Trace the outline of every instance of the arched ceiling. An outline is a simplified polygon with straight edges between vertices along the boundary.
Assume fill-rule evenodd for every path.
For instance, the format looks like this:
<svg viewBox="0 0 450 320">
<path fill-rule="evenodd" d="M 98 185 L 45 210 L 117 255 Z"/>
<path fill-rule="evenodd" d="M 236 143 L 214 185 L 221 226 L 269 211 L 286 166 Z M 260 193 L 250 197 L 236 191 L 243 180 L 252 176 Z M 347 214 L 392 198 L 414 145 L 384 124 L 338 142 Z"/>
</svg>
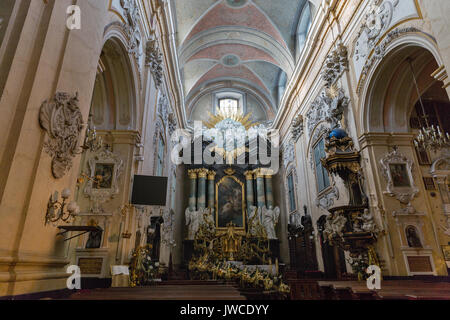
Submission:
<svg viewBox="0 0 450 320">
<path fill-rule="evenodd" d="M 275 114 L 278 107 L 278 85 L 280 76 L 284 71 L 289 79 L 294 70 L 295 64 L 296 33 L 299 22 L 299 18 L 307 0 L 171 0 L 175 20 L 176 40 L 180 70 L 186 102 L 186 108 L 190 107 L 188 102 L 193 101 L 204 90 L 212 86 L 223 86 L 227 84 L 234 88 L 251 88 L 253 92 L 257 94 L 261 100 L 268 101 L 267 107 L 272 109 L 268 114 Z"/>
</svg>

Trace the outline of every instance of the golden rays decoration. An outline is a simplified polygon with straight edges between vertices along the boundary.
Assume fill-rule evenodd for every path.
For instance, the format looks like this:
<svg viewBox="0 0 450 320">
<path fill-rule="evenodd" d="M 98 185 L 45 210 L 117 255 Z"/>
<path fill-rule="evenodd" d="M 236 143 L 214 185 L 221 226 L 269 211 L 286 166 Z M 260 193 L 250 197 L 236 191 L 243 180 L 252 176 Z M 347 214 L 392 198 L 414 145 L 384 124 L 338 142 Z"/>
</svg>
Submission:
<svg viewBox="0 0 450 320">
<path fill-rule="evenodd" d="M 326 90 L 326 94 L 332 99 L 336 98 L 339 94 L 339 89 L 337 85 L 335 84 L 328 88 Z"/>
<path fill-rule="evenodd" d="M 209 120 L 205 122 L 205 126 L 210 129 L 214 128 L 218 123 L 224 120 L 229 119 L 233 120 L 242 124 L 245 128 L 247 130 L 259 124 L 258 122 L 254 122 L 250 119 L 252 115 L 251 112 L 246 115 L 241 111 L 222 110 L 218 108 L 216 110 L 216 115 L 214 115 L 210 112 L 208 112 L 209 116 Z"/>
</svg>

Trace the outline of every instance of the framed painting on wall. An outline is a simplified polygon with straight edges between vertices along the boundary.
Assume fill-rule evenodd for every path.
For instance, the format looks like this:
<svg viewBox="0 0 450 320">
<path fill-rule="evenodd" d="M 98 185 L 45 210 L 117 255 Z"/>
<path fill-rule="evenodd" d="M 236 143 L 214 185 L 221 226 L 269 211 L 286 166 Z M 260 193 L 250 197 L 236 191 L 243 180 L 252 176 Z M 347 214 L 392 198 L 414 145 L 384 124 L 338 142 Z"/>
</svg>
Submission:
<svg viewBox="0 0 450 320">
<path fill-rule="evenodd" d="M 224 176 L 216 185 L 216 228 L 221 229 L 225 229 L 231 222 L 237 229 L 245 229 L 245 209 L 244 205 L 245 201 L 244 185 L 240 180 L 233 176 Z"/>
</svg>

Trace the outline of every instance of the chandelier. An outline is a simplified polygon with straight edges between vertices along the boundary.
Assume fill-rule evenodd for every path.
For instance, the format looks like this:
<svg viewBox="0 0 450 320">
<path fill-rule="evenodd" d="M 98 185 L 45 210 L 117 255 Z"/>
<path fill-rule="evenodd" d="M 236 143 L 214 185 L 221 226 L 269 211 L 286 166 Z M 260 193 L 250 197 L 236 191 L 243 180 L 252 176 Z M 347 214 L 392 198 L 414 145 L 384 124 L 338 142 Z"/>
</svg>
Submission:
<svg viewBox="0 0 450 320">
<path fill-rule="evenodd" d="M 439 126 L 430 125 L 426 114 L 425 109 L 416 78 L 410 57 L 408 61 L 413 77 L 414 83 L 419 99 L 420 105 L 422 110 L 423 118 L 425 122 L 425 127 L 421 127 L 418 134 L 414 140 L 414 145 L 418 148 L 426 150 L 431 150 L 435 152 L 441 149 L 450 147 L 450 138 L 449 133 L 443 132 Z"/>
</svg>

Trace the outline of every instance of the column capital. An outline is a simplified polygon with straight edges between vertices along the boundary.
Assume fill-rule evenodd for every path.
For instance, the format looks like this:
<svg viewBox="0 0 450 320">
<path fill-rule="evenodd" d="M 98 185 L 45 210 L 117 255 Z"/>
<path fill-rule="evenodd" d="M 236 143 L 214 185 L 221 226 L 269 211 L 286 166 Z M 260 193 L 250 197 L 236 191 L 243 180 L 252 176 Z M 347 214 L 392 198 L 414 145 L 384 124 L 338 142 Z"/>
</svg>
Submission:
<svg viewBox="0 0 450 320">
<path fill-rule="evenodd" d="M 264 178 L 265 175 L 263 169 L 261 168 L 257 168 L 259 169 L 255 169 L 254 172 L 255 175 L 257 179 L 260 178 Z"/>
<path fill-rule="evenodd" d="M 193 169 L 189 169 L 191 170 L 188 170 L 188 174 L 190 179 L 197 179 L 197 170 Z"/>
<path fill-rule="evenodd" d="M 209 170 L 208 173 L 208 180 L 215 180 L 216 172 L 212 170 Z"/>
<path fill-rule="evenodd" d="M 253 171 L 245 171 L 244 174 L 246 178 L 246 180 L 251 180 L 255 179 L 253 177 Z"/>
<path fill-rule="evenodd" d="M 208 170 L 204 168 L 200 169 L 197 170 L 198 174 L 198 177 L 201 178 L 206 178 L 208 174 Z"/>
</svg>

